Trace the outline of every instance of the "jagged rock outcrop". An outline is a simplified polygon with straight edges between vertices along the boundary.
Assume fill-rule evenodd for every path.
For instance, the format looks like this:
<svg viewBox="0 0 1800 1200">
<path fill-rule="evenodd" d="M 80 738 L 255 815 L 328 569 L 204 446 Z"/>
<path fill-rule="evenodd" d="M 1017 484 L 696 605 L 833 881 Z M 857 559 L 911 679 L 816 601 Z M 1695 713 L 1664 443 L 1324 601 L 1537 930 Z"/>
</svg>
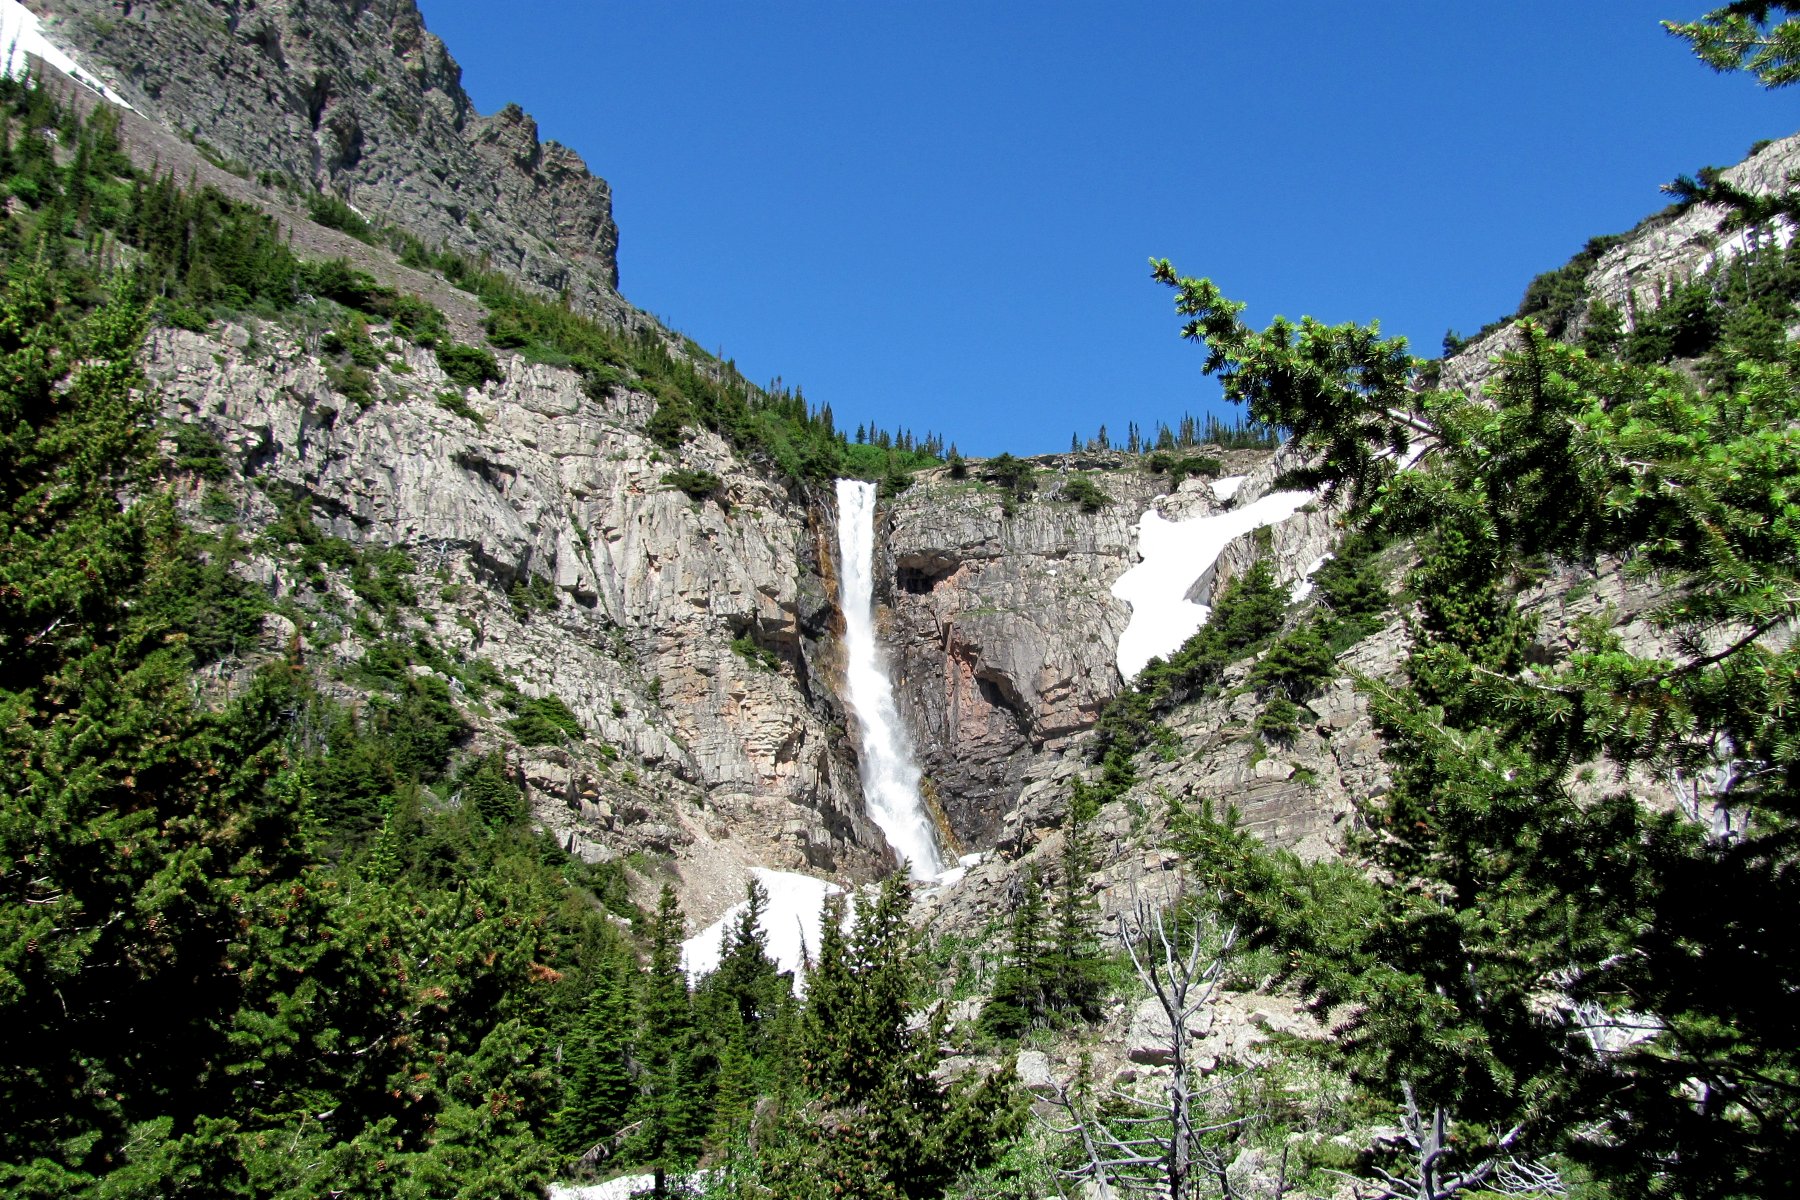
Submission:
<svg viewBox="0 0 1800 1200">
<path fill-rule="evenodd" d="M 1786 245 L 1794 233 L 1791 226 L 1720 233 L 1718 226 L 1725 211 L 1716 205 L 1698 205 L 1684 211 L 1654 218 L 1640 226 L 1629 239 L 1607 251 L 1587 278 L 1589 296 L 1629 313 L 1656 308 L 1664 282 L 1694 277 L 1708 270 L 1714 263 L 1767 244 Z M 1784 191 L 1792 186 L 1788 178 L 1800 168 L 1800 134 L 1772 141 L 1744 161 L 1722 172 L 1722 180 L 1755 195 Z"/>
<path fill-rule="evenodd" d="M 1665 283 L 1697 277 L 1718 262 L 1766 245 L 1788 245 L 1795 230 L 1780 220 L 1773 227 L 1721 233 L 1719 226 L 1728 213 L 1721 205 L 1703 204 L 1646 218 L 1625 240 L 1605 251 L 1585 279 L 1587 296 L 1620 310 L 1629 328 L 1638 312 L 1656 308 Z M 1722 172 L 1723 180 L 1753 194 L 1768 194 L 1791 189 L 1790 176 L 1800 169 L 1800 133 L 1771 141 L 1740 163 Z M 1510 321 L 1469 343 L 1442 363 L 1440 377 L 1443 388 L 1471 393 L 1478 391 L 1494 373 L 1494 360 L 1516 345 L 1516 334 Z M 1568 336 L 1577 336 L 1585 321 L 1585 313 L 1575 313 Z"/>
<path fill-rule="evenodd" d="M 303 197 L 316 189 L 341 197 L 375 225 L 391 225 L 435 246 L 480 259 L 550 293 L 567 293 L 578 307 L 619 319 L 630 314 L 617 292 L 617 236 L 609 190 L 567 146 L 540 140 L 535 122 L 515 106 L 480 117 L 462 86 L 460 68 L 425 24 L 413 0 L 230 0 L 174 4 L 107 0 L 31 0 L 49 33 L 138 108 L 246 176 L 292 182 Z"/>
</svg>

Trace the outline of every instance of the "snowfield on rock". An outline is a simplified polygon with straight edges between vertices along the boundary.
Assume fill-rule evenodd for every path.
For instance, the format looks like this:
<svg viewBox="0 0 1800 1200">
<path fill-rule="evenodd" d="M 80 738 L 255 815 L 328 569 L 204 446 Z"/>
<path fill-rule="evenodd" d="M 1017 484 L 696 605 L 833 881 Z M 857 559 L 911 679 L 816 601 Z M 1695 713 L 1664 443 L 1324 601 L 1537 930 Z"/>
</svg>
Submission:
<svg viewBox="0 0 1800 1200">
<path fill-rule="evenodd" d="M 807 959 L 816 954 L 820 943 L 821 911 L 826 898 L 843 890 L 838 885 L 801 874 L 754 868 L 751 872 L 768 893 L 769 901 L 759 926 L 767 939 L 768 953 L 783 971 L 803 972 Z M 682 943 L 682 964 L 690 979 L 696 981 L 718 968 L 724 935 L 739 919 L 749 902 L 740 900 L 716 922 Z"/>
<path fill-rule="evenodd" d="M 69 54 L 51 42 L 44 33 L 39 18 L 17 0 L 0 0 L 0 68 L 8 77 L 25 72 L 33 55 L 94 90 L 113 103 L 129 109 L 133 107 L 93 75 L 79 67 Z"/>
<path fill-rule="evenodd" d="M 1110 594 L 1131 604 L 1131 618 L 1117 645 L 1117 663 L 1122 677 L 1129 684 L 1153 657 L 1168 657 L 1205 624 L 1212 609 L 1188 599 L 1188 593 L 1234 539 L 1257 528 L 1285 521 L 1315 497 L 1308 491 L 1273 492 L 1244 507 L 1179 522 L 1168 521 L 1152 506 L 1138 524 L 1138 550 L 1142 561 L 1115 581 Z"/>
</svg>

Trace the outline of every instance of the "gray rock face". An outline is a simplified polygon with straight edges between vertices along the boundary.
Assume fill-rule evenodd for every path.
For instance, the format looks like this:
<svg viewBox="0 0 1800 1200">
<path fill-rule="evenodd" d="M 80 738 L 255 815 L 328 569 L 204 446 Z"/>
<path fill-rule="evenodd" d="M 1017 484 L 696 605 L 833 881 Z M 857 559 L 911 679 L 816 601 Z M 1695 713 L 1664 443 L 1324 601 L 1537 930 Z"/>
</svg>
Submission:
<svg viewBox="0 0 1800 1200">
<path fill-rule="evenodd" d="M 1667 219 L 1651 221 L 1631 239 L 1605 253 L 1587 281 L 1590 295 L 1626 312 L 1657 307 L 1664 281 L 1693 277 L 1710 268 L 1717 259 L 1728 258 L 1776 238 L 1784 245 L 1792 230 L 1748 230 L 1720 235 L 1718 226 L 1726 211 L 1715 205 L 1700 205 Z M 1800 134 L 1773 141 L 1753 156 L 1723 172 L 1723 180 L 1755 195 L 1788 190 L 1790 174 L 1800 169 Z"/>
<path fill-rule="evenodd" d="M 1046 470 L 1040 497 L 1019 505 L 1014 517 L 1003 514 L 999 492 L 977 482 L 952 480 L 942 473 L 921 480 L 886 508 L 884 524 L 888 590 L 877 598 L 890 606 L 884 632 L 901 707 L 937 796 L 958 843 L 971 848 L 989 845 L 1033 755 L 1060 748 L 1091 725 L 1120 682 L 1114 652 L 1130 608 L 1108 592 L 1135 557 L 1134 525 L 1163 482 L 1139 472 L 1106 472 L 1093 478 L 1115 501 L 1095 514 L 1049 497 L 1060 483 Z"/>
<path fill-rule="evenodd" d="M 382 341 L 386 365 L 375 373 L 379 401 L 364 409 L 331 391 L 318 358 L 277 326 L 227 327 L 214 336 L 159 329 L 147 341 L 144 366 L 170 417 L 203 425 L 219 436 L 242 481 L 228 485 L 243 525 L 253 533 L 276 517 L 269 495 L 285 487 L 306 494 L 322 531 L 361 545 L 402 547 L 418 567 L 419 634 L 453 657 L 484 660 L 527 696 L 557 695 L 590 733 L 580 745 L 519 751 L 513 765 L 540 822 L 590 862 L 636 848 L 689 860 L 721 852 L 743 863 L 867 876 L 888 858 L 880 833 L 864 818 L 856 772 L 824 668 L 830 648 L 819 645 L 818 564 L 806 504 L 741 465 L 719 439 L 703 435 L 682 449 L 680 464 L 722 477 L 720 497 L 697 503 L 660 480 L 674 464 L 641 433 L 653 401 L 634 392 L 594 401 L 573 372 L 510 359 L 504 381 L 465 395 L 485 426 L 444 410 L 433 397 L 451 386 L 431 354 L 405 343 Z M 507 594 L 532 578 L 555 585 L 549 611 L 522 611 Z M 262 574 L 279 599 L 302 586 L 276 552 Z M 329 652 L 347 667 L 361 658 L 364 638 L 348 627 Z M 746 636 L 777 653 L 774 671 L 733 651 L 731 642 Z"/>
<path fill-rule="evenodd" d="M 1007 516 L 996 488 L 979 482 L 979 463 L 962 482 L 941 471 L 925 477 L 888 506 L 884 527 L 890 615 L 885 631 L 903 710 L 944 816 L 962 847 L 992 846 L 1032 767 L 1045 756 L 1056 757 L 1092 726 L 1105 704 L 1122 685 L 1116 659 L 1119 639 L 1131 616 L 1129 605 L 1111 595 L 1112 585 L 1138 561 L 1136 525 L 1154 503 L 1170 521 L 1205 516 L 1260 498 L 1286 461 L 1261 450 L 1225 453 L 1226 473 L 1246 476 L 1236 499 L 1220 502 L 1206 480 L 1188 480 L 1169 496 L 1167 478 L 1149 474 L 1127 455 L 1046 456 L 1037 460 L 1039 493 Z M 1281 583 L 1296 584 L 1336 540 L 1329 512 L 1305 511 L 1270 529 L 1268 551 L 1247 536 L 1232 543 L 1209 570 L 1197 564 L 1190 599 L 1208 604 L 1215 589 L 1263 554 L 1272 554 Z M 1112 500 L 1094 513 L 1056 498 L 1062 484 L 1077 466 Z"/>
<path fill-rule="evenodd" d="M 132 3 L 127 0 L 33 0 L 54 40 L 67 45 L 141 111 L 254 176 L 265 172 L 345 199 L 373 224 L 392 224 L 425 242 L 480 259 L 591 311 L 621 316 L 610 189 L 569 148 L 539 139 L 535 122 L 514 105 L 482 118 L 461 86 L 461 71 L 439 38 L 427 31 L 414 0 L 214 0 L 210 3 Z"/>
<path fill-rule="evenodd" d="M 1775 227 L 1721 234 L 1718 228 L 1727 211 L 1717 205 L 1699 205 L 1677 214 L 1646 220 L 1629 239 L 1604 253 L 1585 281 L 1589 299 L 1603 301 L 1624 313 L 1629 327 L 1633 311 L 1656 308 L 1665 283 L 1691 278 L 1711 268 L 1715 262 L 1766 244 L 1786 244 L 1795 231 L 1783 221 Z M 1751 157 L 1723 172 L 1724 180 L 1756 195 L 1788 190 L 1790 175 L 1800 168 L 1800 133 L 1772 141 Z M 1494 359 L 1515 346 L 1516 334 L 1508 324 L 1463 348 L 1443 363 L 1442 386 L 1466 392 L 1476 392 L 1494 373 Z M 1578 313 L 1569 336 L 1577 335 L 1584 317 Z"/>
<path fill-rule="evenodd" d="M 1031 1093 L 1042 1095 L 1054 1094 L 1057 1087 L 1048 1055 L 1039 1050 L 1025 1050 L 1018 1052 L 1015 1061 L 1015 1074 L 1021 1086 Z"/>
</svg>

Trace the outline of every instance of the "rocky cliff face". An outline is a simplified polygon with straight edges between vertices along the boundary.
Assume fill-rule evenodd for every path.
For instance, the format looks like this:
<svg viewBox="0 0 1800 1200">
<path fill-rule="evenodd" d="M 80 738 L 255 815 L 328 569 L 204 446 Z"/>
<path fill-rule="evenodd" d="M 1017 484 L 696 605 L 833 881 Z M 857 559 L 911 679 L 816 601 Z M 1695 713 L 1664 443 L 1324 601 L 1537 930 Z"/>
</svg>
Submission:
<svg viewBox="0 0 1800 1200">
<path fill-rule="evenodd" d="M 163 329 L 150 339 L 147 369 L 173 419 L 203 425 L 225 442 L 234 471 L 218 490 L 249 534 L 274 527 L 280 489 L 308 496 L 322 528 L 359 546 L 404 548 L 417 566 L 418 601 L 399 626 L 456 661 L 485 663 L 520 694 L 565 700 L 588 734 L 555 747 L 516 748 L 491 697 L 467 696 L 482 745 L 505 746 L 540 823 L 588 858 L 639 853 L 673 865 L 696 920 L 737 899 L 748 864 L 867 878 L 890 859 L 866 817 L 839 700 L 830 499 L 776 482 L 706 435 L 671 454 L 644 435 L 655 401 L 629 388 L 597 400 L 573 373 L 511 358 L 502 380 L 443 404 L 452 389 L 432 356 L 375 330 L 385 358 L 366 408 L 333 390 L 315 337 L 291 326 L 247 321 L 198 334 Z M 134 157 L 187 171 L 278 212 L 309 256 L 349 254 L 386 281 L 434 300 L 462 339 L 479 340 L 480 306 L 439 280 L 302 217 L 312 187 L 346 197 L 372 219 L 491 262 L 618 319 L 637 319 L 618 298 L 607 187 L 514 107 L 483 119 L 460 88 L 456 66 L 408 0 L 274 0 L 265 4 L 34 0 L 32 8 L 149 117 L 121 129 Z M 934 905 L 947 927 L 979 928 L 1005 905 L 1017 861 L 1053 851 L 1084 734 L 1121 683 L 1115 654 L 1130 611 L 1110 590 L 1137 559 L 1136 524 L 1150 507 L 1177 521 L 1256 501 L 1288 464 L 1283 454 L 1227 454 L 1226 472 L 1246 477 L 1229 499 L 1195 479 L 1175 490 L 1126 455 L 1101 453 L 1037 459 L 1038 492 L 1012 505 L 989 483 L 930 472 L 880 511 L 877 599 L 899 699 L 945 825 L 960 850 L 1001 850 Z M 1114 900 L 1132 877 L 1169 865 L 1155 844 L 1168 800 L 1232 804 L 1268 839 L 1311 855 L 1331 853 L 1356 803 L 1388 785 L 1362 698 L 1341 683 L 1319 698 L 1294 744 L 1274 755 L 1251 734 L 1255 704 L 1232 691 L 1174 714 L 1179 754 L 1140 764 L 1140 782 L 1098 818 L 1108 850 L 1099 885 Z M 327 672 L 347 677 L 377 634 L 344 616 L 353 599 L 344 580 L 308 581 L 278 545 L 261 545 L 250 568 L 286 606 L 264 652 L 300 632 Z M 1589 291 L 1618 305 L 1733 249 L 1710 233 L 1719 214 L 1703 210 L 1647 226 L 1600 261 Z M 1311 504 L 1258 537 L 1239 537 L 1210 565 L 1197 562 L 1187 598 L 1203 603 L 1259 556 L 1272 558 L 1280 582 L 1297 587 L 1334 544 L 1336 513 Z M 1744 187 L 1777 186 L 1800 161 L 1800 137 L 1775 143 L 1731 176 Z M 1507 336 L 1503 330 L 1444 365 L 1447 384 L 1479 387 Z M 1349 652 L 1356 669 L 1380 677 L 1400 659 L 1405 631 L 1398 623 Z M 298 191 L 200 164 L 166 130 L 188 135 L 215 160 L 298 182 Z M 675 466 L 717 474 L 720 488 L 697 501 L 662 481 Z M 1057 497 L 1064 478 L 1080 471 L 1108 497 L 1092 511 Z M 222 522 L 220 499 L 196 485 L 187 512 L 199 524 Z M 1602 563 L 1588 603 L 1626 598 Z M 1557 604 L 1580 579 L 1545 587 L 1541 603 Z"/>
<path fill-rule="evenodd" d="M 1057 757 L 1091 726 L 1122 682 L 1116 660 L 1120 635 L 1130 618 L 1130 606 L 1110 593 L 1113 585 L 1138 559 L 1137 524 L 1153 505 L 1171 521 L 1204 516 L 1262 497 L 1279 466 L 1267 451 L 1224 453 L 1224 471 L 1246 477 L 1236 497 L 1222 502 L 1204 479 L 1189 479 L 1171 494 L 1167 477 L 1148 473 L 1138 457 L 1117 453 L 1034 458 L 1038 487 L 1032 498 L 1007 506 L 1000 488 L 981 481 L 979 464 L 961 481 L 943 471 L 928 473 L 892 503 L 885 524 L 885 556 L 891 586 L 882 598 L 892 609 L 886 629 L 901 705 L 949 827 L 963 848 L 992 846 L 1027 777 L 1043 756 Z M 1334 533 L 1325 514 L 1301 514 L 1273 529 L 1273 554 L 1283 583 L 1295 582 L 1328 549 Z M 1231 544 L 1215 565 L 1195 563 L 1189 598 L 1206 604 L 1217 586 L 1262 554 L 1247 536 Z M 1086 476 L 1108 499 L 1093 512 L 1060 497 L 1061 487 L 1075 472 Z"/>
<path fill-rule="evenodd" d="M 1359 804 L 1392 786 L 1366 698 L 1343 676 L 1309 702 L 1297 736 L 1286 746 L 1267 745 L 1253 733 L 1258 700 L 1242 687 L 1253 664 L 1245 661 L 1229 668 L 1218 696 L 1186 704 L 1168 718 L 1176 750 L 1137 757 L 1137 783 L 1093 818 L 1098 865 L 1091 884 L 1111 929 L 1111 916 L 1130 907 L 1133 894 L 1162 895 L 1176 888 L 1176 856 L 1162 848 L 1169 804 L 1236 808 L 1246 827 L 1268 842 L 1311 858 L 1338 853 Z M 1018 800 L 999 819 L 992 851 L 953 887 L 926 895 L 920 919 L 945 932 L 975 937 L 1012 911 L 1025 870 L 1052 877 L 1057 870 L 1072 781 L 1095 774 L 1077 741 L 1061 752 L 1022 757 L 1011 788 Z M 1665 282 L 1695 277 L 1720 260 L 1769 242 L 1786 245 L 1794 231 L 1783 223 L 1757 232 L 1719 234 L 1722 209 L 1703 205 L 1685 213 L 1652 219 L 1603 255 L 1586 279 L 1587 295 L 1625 310 L 1653 308 Z M 1618 562 L 1604 559 L 1585 566 L 1560 566 L 1548 577 L 1523 585 L 1517 599 L 1525 613 L 1539 617 L 1546 650 L 1560 656 L 1570 648 L 1549 639 L 1566 638 L 1578 620 L 1604 620 L 1634 654 L 1674 653 L 1673 638 L 1646 618 L 1662 598 L 1652 583 L 1628 577 Z M 1244 537 L 1231 544 L 1188 594 L 1203 602 L 1229 577 L 1263 555 L 1271 556 L 1282 582 L 1293 583 L 1333 547 L 1337 514 L 1321 504 L 1269 529 L 1267 538 Z M 1479 392 L 1517 336 L 1508 325 L 1471 344 L 1442 364 L 1442 386 Z M 1752 193 L 1787 189 L 1800 161 L 1800 134 L 1771 143 L 1725 176 Z M 1340 667 L 1376 680 L 1394 677 L 1405 655 L 1408 634 L 1401 618 L 1341 654 Z M 1239 490 L 1239 502 L 1255 499 L 1287 465 L 1285 449 L 1253 471 Z M 1688 807 L 1691 802 L 1657 781 L 1634 776 L 1628 783 L 1646 803 Z M 1191 486 L 1159 505 L 1171 517 L 1210 511 L 1209 498 Z M 1620 780 L 1603 771 L 1580 785 L 1600 793 L 1620 786 Z M 1405 546 L 1390 551 L 1392 572 L 1405 569 Z M 1730 814 L 1687 811 L 1700 822 L 1729 820 Z M 1063 1077 L 1074 1070 L 1077 1047 L 1055 1068 Z"/>
<path fill-rule="evenodd" d="M 887 514 L 885 554 L 891 615 L 885 629 L 898 696 L 926 772 L 957 841 L 972 850 L 990 844 L 1033 756 L 1057 749 L 1091 726 L 1100 708 L 1121 683 L 1113 654 L 1129 613 L 1107 590 L 1134 558 L 1136 517 L 1160 488 L 1154 478 L 1108 461 L 1094 479 L 1115 501 L 1095 513 L 1046 497 L 1021 503 L 1009 517 L 997 489 L 973 479 L 958 481 L 938 472 L 903 492 Z"/>
<path fill-rule="evenodd" d="M 692 916 L 740 899 L 745 867 L 756 864 L 867 878 L 888 858 L 882 836 L 863 816 L 855 766 L 832 687 L 831 601 L 817 547 L 829 540 L 808 500 L 745 468 L 717 438 L 701 437 L 683 448 L 680 465 L 721 477 L 717 493 L 698 502 L 661 481 L 676 463 L 642 434 L 654 402 L 632 391 L 596 401 L 573 372 L 511 360 L 504 381 L 464 393 L 467 415 L 450 413 L 434 397 L 457 392 L 427 351 L 376 335 L 386 362 L 375 374 L 378 401 L 365 408 L 336 393 L 308 342 L 273 324 L 245 323 L 202 334 L 160 329 L 148 341 L 145 368 L 171 419 L 203 425 L 223 442 L 233 471 L 222 485 L 190 497 L 189 516 L 201 526 L 229 520 L 253 535 L 274 525 L 283 490 L 307 496 L 320 531 L 363 547 L 401 547 L 415 564 L 416 607 L 384 634 L 427 640 L 452 661 L 485 664 L 526 697 L 556 695 L 579 717 L 587 735 L 558 747 L 508 751 L 538 820 L 584 857 L 603 858 L 638 851 L 673 860 L 693 887 Z M 292 616 L 271 618 L 278 644 L 301 613 L 328 676 L 351 673 L 378 633 L 350 616 L 355 600 L 344 583 L 310 584 L 282 546 L 264 541 L 251 568 Z M 465 696 L 489 744 L 509 744 L 491 697 Z"/>
<path fill-rule="evenodd" d="M 1786 245 L 1794 233 L 1784 222 L 1775 229 L 1739 231 L 1721 234 L 1718 227 L 1724 213 L 1714 205 L 1698 205 L 1679 213 L 1652 219 L 1641 226 L 1628 240 L 1605 253 L 1588 279 L 1588 293 L 1627 313 L 1657 307 L 1664 282 L 1697 276 L 1717 262 L 1764 244 Z M 1800 168 L 1800 134 L 1772 141 L 1745 160 L 1723 172 L 1723 180 L 1753 194 L 1786 190 L 1791 175 Z"/>
<path fill-rule="evenodd" d="M 486 118 L 476 113 L 460 82 L 460 69 L 410 0 L 162 0 L 32 0 L 49 33 L 144 113 L 190 139 L 212 158 L 250 177 L 291 181 L 304 196 L 316 189 L 344 199 L 373 224 L 395 226 L 421 240 L 491 264 L 553 294 L 567 292 L 580 308 L 619 317 L 628 310 L 617 294 L 616 234 L 609 190 L 568 147 L 540 140 L 535 122 L 514 105 Z"/>
</svg>

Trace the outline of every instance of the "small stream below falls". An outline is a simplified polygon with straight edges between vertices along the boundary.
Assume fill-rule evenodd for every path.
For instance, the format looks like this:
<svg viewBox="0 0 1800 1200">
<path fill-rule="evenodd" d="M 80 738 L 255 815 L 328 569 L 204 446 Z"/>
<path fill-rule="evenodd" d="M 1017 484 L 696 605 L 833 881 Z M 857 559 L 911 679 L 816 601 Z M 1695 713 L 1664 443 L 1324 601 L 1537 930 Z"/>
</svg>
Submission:
<svg viewBox="0 0 1800 1200">
<path fill-rule="evenodd" d="M 875 635 L 873 615 L 873 573 L 876 488 L 871 482 L 841 479 L 837 481 L 840 605 L 844 617 L 847 655 L 847 702 L 859 730 L 860 770 L 867 811 L 916 879 L 929 879 L 943 871 L 945 864 L 920 789 L 921 773 L 909 738 L 900 720 L 891 681 Z"/>
</svg>

